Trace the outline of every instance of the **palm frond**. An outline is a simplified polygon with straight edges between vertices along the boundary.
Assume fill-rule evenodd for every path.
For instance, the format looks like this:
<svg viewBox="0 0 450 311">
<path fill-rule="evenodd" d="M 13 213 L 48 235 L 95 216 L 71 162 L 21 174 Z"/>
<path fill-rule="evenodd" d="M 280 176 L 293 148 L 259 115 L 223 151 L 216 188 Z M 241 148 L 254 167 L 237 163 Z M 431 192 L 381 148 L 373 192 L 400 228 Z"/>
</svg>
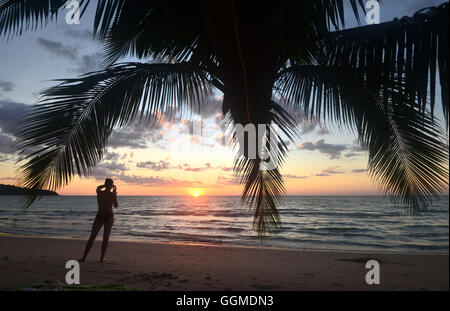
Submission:
<svg viewBox="0 0 450 311">
<path fill-rule="evenodd" d="M 159 64 L 125 63 L 97 72 L 90 73 L 75 79 L 62 80 L 62 83 L 43 92 L 43 97 L 39 103 L 31 108 L 30 112 L 21 123 L 21 127 L 17 134 L 19 139 L 18 146 L 27 162 L 21 166 L 18 178 L 21 185 L 33 190 L 48 189 L 55 190 L 66 184 L 77 174 L 81 176 L 89 175 L 91 169 L 102 157 L 109 135 L 116 129 L 127 125 L 137 116 L 148 121 L 154 119 L 158 111 L 173 110 L 185 108 L 198 109 L 210 91 L 208 82 L 204 77 L 203 72 L 187 63 L 171 64 Z M 27 207 L 33 202 L 36 196 L 31 194 L 27 203 Z"/>
<path fill-rule="evenodd" d="M 281 106 L 273 101 L 270 101 L 267 112 L 270 117 L 268 123 L 265 123 L 264 129 L 258 128 L 258 124 L 254 123 L 256 130 L 256 141 L 250 142 L 251 137 L 246 137 L 244 141 L 238 141 L 235 131 L 230 134 L 231 142 L 235 144 L 242 144 L 234 162 L 234 171 L 238 178 L 240 183 L 244 185 L 242 196 L 242 202 L 254 209 L 254 217 L 253 226 L 257 231 L 259 236 L 263 238 L 269 234 L 273 235 L 277 233 L 280 228 L 281 220 L 276 207 L 281 197 L 285 192 L 283 179 L 278 167 L 283 165 L 286 158 L 288 150 L 287 144 L 282 137 L 281 133 L 289 140 L 293 142 L 300 136 L 294 120 L 290 116 Z M 261 149 L 256 154 L 256 158 L 249 157 L 248 149 L 251 144 L 257 146 Z M 234 126 L 237 122 L 233 115 L 233 106 L 231 106 L 231 110 L 228 115 L 230 119 L 229 122 Z M 279 127 L 280 132 L 269 129 L 275 125 Z M 267 165 L 268 161 L 272 161 L 271 165 Z"/>
<path fill-rule="evenodd" d="M 286 100 L 286 104 L 305 109 L 306 113 L 356 128 L 361 143 L 369 149 L 369 173 L 379 181 L 383 189 L 398 198 L 402 204 L 416 212 L 426 209 L 432 197 L 444 191 L 448 185 L 448 149 L 443 140 L 443 133 L 428 111 L 423 111 L 411 101 L 406 80 L 396 73 L 388 77 L 378 74 L 376 82 L 367 68 L 346 68 L 327 66 L 309 66 L 295 65 L 283 72 L 277 83 L 277 87 Z"/>
<path fill-rule="evenodd" d="M 355 75 L 355 70 L 329 66 L 311 65 L 294 65 L 281 72 L 279 78 L 275 84 L 275 88 L 283 100 L 284 105 L 290 105 L 294 109 L 303 109 L 306 116 L 310 118 L 319 117 L 326 121 L 331 121 L 345 125 L 354 122 L 354 109 L 361 100 L 366 100 L 365 94 L 354 91 L 352 97 L 352 88 L 357 80 L 348 78 Z"/>
<path fill-rule="evenodd" d="M 195 1 L 185 1 L 177 2 L 175 11 L 171 2 L 157 0 L 133 2 L 121 0 L 102 0 L 98 3 L 94 25 L 94 32 L 101 41 L 106 55 L 104 63 L 108 65 L 125 56 L 130 55 L 140 58 L 162 58 L 177 62 L 185 61 L 189 58 L 199 42 L 199 37 L 204 31 L 201 13 Z"/>
<path fill-rule="evenodd" d="M 283 7 L 276 27 L 280 27 L 283 31 L 279 33 L 280 46 L 283 48 L 282 62 L 288 60 L 292 63 L 312 64 L 312 53 L 316 46 L 317 39 L 326 36 L 331 30 L 340 29 L 345 26 L 345 18 L 349 16 L 345 14 L 346 3 L 349 4 L 359 24 L 359 13 L 364 11 L 365 1 L 361 0 L 350 0 L 346 1 L 340 0 L 325 0 L 317 1 L 313 0 L 311 1 L 289 1 L 279 2 L 278 4 Z"/>
<path fill-rule="evenodd" d="M 342 28 L 340 27 L 345 27 L 345 20 L 344 1 L 340 0 L 327 0 L 314 3 L 314 5 L 320 6 L 320 10 L 326 13 L 327 21 L 329 30 L 331 25 L 337 29 Z M 349 0 L 350 5 L 352 9 L 354 15 L 359 23 L 360 21 L 359 10 L 362 10 L 362 12 L 365 12 L 365 0 Z M 376 0 L 380 3 L 381 1 Z"/>
<path fill-rule="evenodd" d="M 439 197 L 448 186 L 448 148 L 444 142 L 443 131 L 428 113 L 423 113 L 419 108 L 405 105 L 400 94 L 393 92 L 386 103 L 380 96 L 378 104 L 367 112 L 365 127 L 360 133 L 359 140 L 369 149 L 369 175 L 375 178 L 381 185 L 384 191 L 394 194 L 393 199 L 402 205 L 409 208 L 416 214 L 426 210 L 431 203 L 433 198 Z"/>
<path fill-rule="evenodd" d="M 65 5 L 68 0 L 0 0 L 0 36 L 6 36 L 10 37 L 14 35 L 20 35 L 27 30 L 36 30 L 39 26 L 43 26 L 49 21 L 56 21 L 59 9 Z M 80 9 L 83 13 L 90 0 L 80 0 Z"/>
<path fill-rule="evenodd" d="M 440 82 L 442 93 L 442 103 L 445 119 L 448 126 L 449 102 L 449 73 L 448 69 L 449 55 L 448 29 L 449 25 L 449 6 L 447 2 L 440 6 L 422 9 L 411 17 L 405 17 L 384 23 L 356 28 L 331 33 L 320 43 L 323 43 L 319 63 L 323 65 L 356 68 L 365 68 L 372 70 L 373 74 L 389 77 L 395 74 L 405 78 L 407 87 L 405 91 L 411 103 L 416 103 L 423 112 L 427 108 L 427 103 L 433 115 L 435 105 L 437 69 L 439 69 Z"/>
</svg>

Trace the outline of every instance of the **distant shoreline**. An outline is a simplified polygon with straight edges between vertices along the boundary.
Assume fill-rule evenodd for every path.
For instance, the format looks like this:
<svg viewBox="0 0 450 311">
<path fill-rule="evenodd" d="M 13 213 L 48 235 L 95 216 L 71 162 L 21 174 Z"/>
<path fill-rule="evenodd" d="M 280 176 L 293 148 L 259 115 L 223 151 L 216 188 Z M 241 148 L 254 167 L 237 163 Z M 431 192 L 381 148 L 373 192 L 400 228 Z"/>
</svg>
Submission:
<svg viewBox="0 0 450 311">
<path fill-rule="evenodd" d="M 30 190 L 29 189 L 21 187 L 19 187 L 11 185 L 0 184 L 0 195 L 26 195 L 26 192 Z M 39 190 L 38 189 L 37 194 L 41 196 L 59 196 L 59 194 L 53 191 L 47 190 Z"/>
</svg>

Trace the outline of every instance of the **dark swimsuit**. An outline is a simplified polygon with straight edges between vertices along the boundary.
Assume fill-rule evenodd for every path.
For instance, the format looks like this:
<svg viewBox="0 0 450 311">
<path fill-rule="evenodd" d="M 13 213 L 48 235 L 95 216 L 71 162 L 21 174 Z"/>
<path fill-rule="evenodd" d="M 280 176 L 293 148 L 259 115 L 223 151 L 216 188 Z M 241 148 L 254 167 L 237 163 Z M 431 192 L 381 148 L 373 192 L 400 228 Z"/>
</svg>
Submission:
<svg viewBox="0 0 450 311">
<path fill-rule="evenodd" d="M 98 211 L 95 217 L 103 223 L 109 222 L 114 215 L 112 214 L 114 213 L 107 213 Z"/>
<path fill-rule="evenodd" d="M 112 205 L 116 206 L 117 208 L 117 203 L 116 194 L 110 192 L 100 191 L 97 193 L 97 197 L 98 205 L 99 209 L 96 215 L 96 219 L 100 221 L 102 224 L 105 223 L 109 223 L 110 221 L 114 221 L 114 216 L 112 210 Z"/>
</svg>

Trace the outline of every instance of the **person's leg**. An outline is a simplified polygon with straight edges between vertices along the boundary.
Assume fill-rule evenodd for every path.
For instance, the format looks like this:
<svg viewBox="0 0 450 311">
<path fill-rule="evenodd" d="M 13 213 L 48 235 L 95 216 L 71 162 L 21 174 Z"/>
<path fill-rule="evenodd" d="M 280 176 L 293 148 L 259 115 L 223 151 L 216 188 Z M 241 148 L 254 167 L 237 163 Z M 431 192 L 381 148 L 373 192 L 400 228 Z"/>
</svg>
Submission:
<svg viewBox="0 0 450 311">
<path fill-rule="evenodd" d="M 99 217 L 97 215 L 96 217 L 94 220 L 94 221 L 89 239 L 86 245 L 86 246 L 83 257 L 78 261 L 85 261 L 87 255 L 92 247 L 93 244 L 97 235 L 101 228 L 103 224 L 103 223 Z"/>
<path fill-rule="evenodd" d="M 105 261 L 104 257 L 108 246 L 108 244 L 110 233 L 114 223 L 114 217 L 112 216 L 106 223 L 105 221 L 104 227 L 103 238 L 101 255 L 100 262 L 104 262 Z"/>
</svg>

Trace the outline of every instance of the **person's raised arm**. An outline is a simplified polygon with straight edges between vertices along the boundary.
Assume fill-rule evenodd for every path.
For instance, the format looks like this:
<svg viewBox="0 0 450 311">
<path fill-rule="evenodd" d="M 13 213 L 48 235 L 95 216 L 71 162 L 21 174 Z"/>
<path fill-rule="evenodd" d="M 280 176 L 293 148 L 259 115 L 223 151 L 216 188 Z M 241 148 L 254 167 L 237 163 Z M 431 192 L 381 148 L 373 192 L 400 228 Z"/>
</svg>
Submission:
<svg viewBox="0 0 450 311">
<path fill-rule="evenodd" d="M 117 195 L 117 187 L 115 186 L 113 186 L 113 203 L 115 208 L 119 207 L 118 206 Z"/>
<path fill-rule="evenodd" d="M 97 195 L 101 190 L 101 189 L 105 187 L 105 185 L 99 185 L 96 190 Z"/>
</svg>

